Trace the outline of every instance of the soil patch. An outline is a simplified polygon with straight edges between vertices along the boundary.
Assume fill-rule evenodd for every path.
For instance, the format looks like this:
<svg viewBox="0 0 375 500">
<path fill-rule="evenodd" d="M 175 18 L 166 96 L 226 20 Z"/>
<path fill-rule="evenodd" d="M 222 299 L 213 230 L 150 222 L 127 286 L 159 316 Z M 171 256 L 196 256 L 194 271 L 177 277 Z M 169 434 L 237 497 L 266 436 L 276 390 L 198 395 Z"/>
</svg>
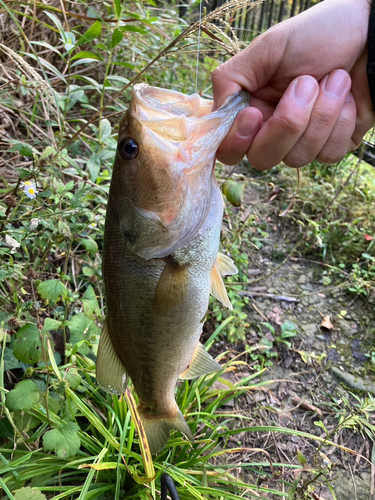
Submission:
<svg viewBox="0 0 375 500">
<path fill-rule="evenodd" d="M 326 285 L 327 264 L 316 257 L 303 255 L 303 246 L 297 243 L 302 238 L 298 225 L 289 218 L 279 218 L 280 202 L 269 202 L 270 189 L 265 185 L 260 188 L 250 183 L 246 191 L 242 212 L 253 208 L 257 218 L 265 222 L 267 236 L 263 238 L 261 251 L 251 251 L 251 274 L 267 277 L 242 289 L 241 293 L 250 299 L 245 308 L 250 326 L 246 330 L 246 340 L 230 345 L 233 356 L 253 346 L 270 345 L 274 358 L 267 357 L 260 349 L 246 355 L 250 368 L 273 361 L 262 376 L 262 381 L 276 381 L 262 389 L 253 391 L 231 402 L 237 413 L 251 418 L 244 423 L 239 417 L 237 427 L 266 425 L 292 429 L 328 439 L 339 446 L 324 445 L 300 435 L 276 433 L 239 433 L 232 444 L 245 450 L 238 453 L 238 468 L 235 472 L 246 481 L 269 487 L 282 484 L 283 480 L 296 481 L 296 498 L 305 498 L 306 492 L 318 499 L 363 500 L 373 498 L 374 486 L 374 473 L 369 465 L 373 444 L 366 430 L 365 417 L 359 409 L 364 407 L 366 399 L 375 393 L 374 371 L 370 353 L 374 351 L 375 297 L 371 297 L 366 301 L 346 291 L 342 280 Z M 288 320 L 297 326 L 298 335 L 285 339 L 290 345 L 280 339 L 282 325 Z M 258 460 L 263 453 L 265 465 L 262 471 L 251 463 Z M 231 375 L 236 382 L 251 372 L 245 371 Z M 265 464 L 270 460 L 274 463 L 291 465 L 272 469 Z M 212 350 L 216 354 L 223 351 L 222 342 L 218 341 Z M 369 412 L 367 419 L 370 425 L 375 423 L 375 416 Z M 232 215 L 228 214 L 225 224 L 227 230 Z M 303 463 L 304 472 L 292 467 Z M 268 323 L 275 329 L 274 333 L 263 323 Z M 350 454 L 345 448 L 353 449 L 357 454 Z M 208 324 L 206 328 L 209 334 L 213 326 Z M 262 493 L 260 497 L 273 498 Z"/>
</svg>

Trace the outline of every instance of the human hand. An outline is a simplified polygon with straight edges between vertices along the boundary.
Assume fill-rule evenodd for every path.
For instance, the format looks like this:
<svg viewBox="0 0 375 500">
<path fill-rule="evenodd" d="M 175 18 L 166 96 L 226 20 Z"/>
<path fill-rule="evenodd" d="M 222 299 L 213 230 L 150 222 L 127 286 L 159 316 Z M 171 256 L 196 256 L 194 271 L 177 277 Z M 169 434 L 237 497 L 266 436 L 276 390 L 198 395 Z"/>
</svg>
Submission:
<svg viewBox="0 0 375 500">
<path fill-rule="evenodd" d="M 375 119 L 366 74 L 367 52 L 367 35 L 370 5 L 370 0 L 326 0 L 297 16 L 275 26 L 257 38 L 244 50 L 216 69 L 212 76 L 214 102 L 216 107 L 220 106 L 227 96 L 245 88 L 252 96 L 251 106 L 239 113 L 229 133 L 218 150 L 218 159 L 227 164 L 237 164 L 246 154 L 251 164 L 260 170 L 267 170 L 282 161 L 292 167 L 300 167 L 314 160 L 330 163 L 341 160 L 348 152 L 357 148 L 366 132 L 373 126 Z"/>
</svg>

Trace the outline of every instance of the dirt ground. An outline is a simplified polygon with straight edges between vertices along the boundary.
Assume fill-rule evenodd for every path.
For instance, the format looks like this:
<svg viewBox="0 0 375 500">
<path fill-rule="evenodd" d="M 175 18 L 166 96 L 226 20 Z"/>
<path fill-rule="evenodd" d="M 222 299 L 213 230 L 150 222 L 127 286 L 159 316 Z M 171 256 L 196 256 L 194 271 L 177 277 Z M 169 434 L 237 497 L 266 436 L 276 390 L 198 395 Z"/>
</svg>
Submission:
<svg viewBox="0 0 375 500">
<path fill-rule="evenodd" d="M 265 450 L 263 456 L 250 450 L 238 454 L 238 463 L 272 460 L 273 463 L 300 464 L 297 454 L 302 454 L 306 461 L 294 498 L 304 498 L 307 491 L 318 500 L 366 500 L 374 498 L 374 473 L 369 464 L 374 445 L 363 428 L 361 432 L 346 427 L 335 432 L 339 419 L 353 413 L 355 419 L 358 402 L 350 392 L 363 397 L 375 395 L 374 373 L 369 356 L 375 349 L 375 295 L 364 301 L 333 282 L 328 287 L 323 284 L 325 264 L 312 256 L 303 256 L 303 244 L 291 253 L 300 237 L 297 225 L 288 218 L 279 217 L 279 202 L 269 202 L 267 190 L 251 184 L 247 187 L 242 211 L 252 206 L 257 215 L 267 221 L 268 235 L 260 252 L 252 252 L 251 271 L 260 271 L 270 276 L 248 287 L 246 291 L 250 296 L 246 309 L 250 325 L 247 330 L 246 341 L 230 345 L 236 351 L 244 351 L 247 346 L 257 345 L 265 338 L 273 342 L 273 349 L 277 354 L 272 365 L 262 377 L 262 381 L 276 380 L 261 390 L 255 390 L 231 402 L 232 410 L 252 417 L 244 425 L 239 418 L 236 426 L 273 425 L 305 432 L 330 439 L 336 444 L 355 450 L 355 455 L 334 446 L 323 446 L 318 451 L 319 443 L 304 437 L 278 433 L 239 433 L 232 445 Z M 298 477 L 299 471 L 284 467 L 276 468 L 264 467 L 262 474 L 259 468 L 240 466 L 236 472 L 246 481 L 280 489 L 283 479 L 291 482 Z M 269 321 L 280 333 L 280 327 L 288 319 L 298 326 L 298 336 L 288 339 L 292 344 L 290 348 L 283 343 L 274 341 L 272 333 L 259 324 Z M 236 380 L 250 373 L 246 371 L 232 375 Z M 375 425 L 375 414 L 369 415 L 369 422 Z M 214 348 L 219 353 L 224 347 L 218 343 Z M 323 422 L 325 429 L 316 425 L 319 420 Z M 262 498 L 275 498 L 261 492 Z M 325 317 L 328 328 L 321 326 Z M 254 362 L 248 357 L 249 365 L 253 366 Z"/>
</svg>

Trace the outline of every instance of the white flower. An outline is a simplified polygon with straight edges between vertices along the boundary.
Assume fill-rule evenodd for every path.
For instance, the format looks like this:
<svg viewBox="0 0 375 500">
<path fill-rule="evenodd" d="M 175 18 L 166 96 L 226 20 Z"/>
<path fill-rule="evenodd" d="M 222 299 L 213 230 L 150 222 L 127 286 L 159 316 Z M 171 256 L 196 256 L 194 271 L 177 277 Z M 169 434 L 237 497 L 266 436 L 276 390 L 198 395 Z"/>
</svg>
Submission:
<svg viewBox="0 0 375 500">
<path fill-rule="evenodd" d="M 30 221 L 30 229 L 32 230 L 36 229 L 39 224 L 40 220 L 39 218 L 32 218 Z"/>
<path fill-rule="evenodd" d="M 5 242 L 7 246 L 11 247 L 12 250 L 11 251 L 12 254 L 16 252 L 17 248 L 18 248 L 21 246 L 19 242 L 9 235 L 7 233 L 5 236 Z"/>
<path fill-rule="evenodd" d="M 26 181 L 21 183 L 21 187 L 25 195 L 30 199 L 35 199 L 38 192 L 36 189 L 36 185 L 34 183 L 29 181 Z"/>
</svg>

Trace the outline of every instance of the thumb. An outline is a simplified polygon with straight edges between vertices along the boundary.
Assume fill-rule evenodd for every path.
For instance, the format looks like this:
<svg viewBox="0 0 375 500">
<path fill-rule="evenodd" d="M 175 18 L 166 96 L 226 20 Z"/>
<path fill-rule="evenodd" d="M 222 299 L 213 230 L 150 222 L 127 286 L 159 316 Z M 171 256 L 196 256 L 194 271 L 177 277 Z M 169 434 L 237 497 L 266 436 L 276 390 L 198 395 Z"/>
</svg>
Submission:
<svg viewBox="0 0 375 500">
<path fill-rule="evenodd" d="M 281 60 L 286 41 L 280 36 L 280 32 L 284 32 L 284 26 L 283 29 L 275 30 L 272 28 L 252 41 L 248 47 L 215 69 L 212 74 L 212 82 L 214 105 L 214 110 L 222 105 L 227 97 L 243 89 L 252 94 L 267 84 L 274 75 L 277 70 Z"/>
<path fill-rule="evenodd" d="M 227 70 L 228 64 L 231 60 L 215 69 L 211 76 L 212 84 L 213 97 L 214 103 L 212 111 L 213 111 L 220 107 L 228 96 L 235 94 L 242 90 L 241 85 L 235 81 L 233 81 L 229 75 Z"/>
</svg>

